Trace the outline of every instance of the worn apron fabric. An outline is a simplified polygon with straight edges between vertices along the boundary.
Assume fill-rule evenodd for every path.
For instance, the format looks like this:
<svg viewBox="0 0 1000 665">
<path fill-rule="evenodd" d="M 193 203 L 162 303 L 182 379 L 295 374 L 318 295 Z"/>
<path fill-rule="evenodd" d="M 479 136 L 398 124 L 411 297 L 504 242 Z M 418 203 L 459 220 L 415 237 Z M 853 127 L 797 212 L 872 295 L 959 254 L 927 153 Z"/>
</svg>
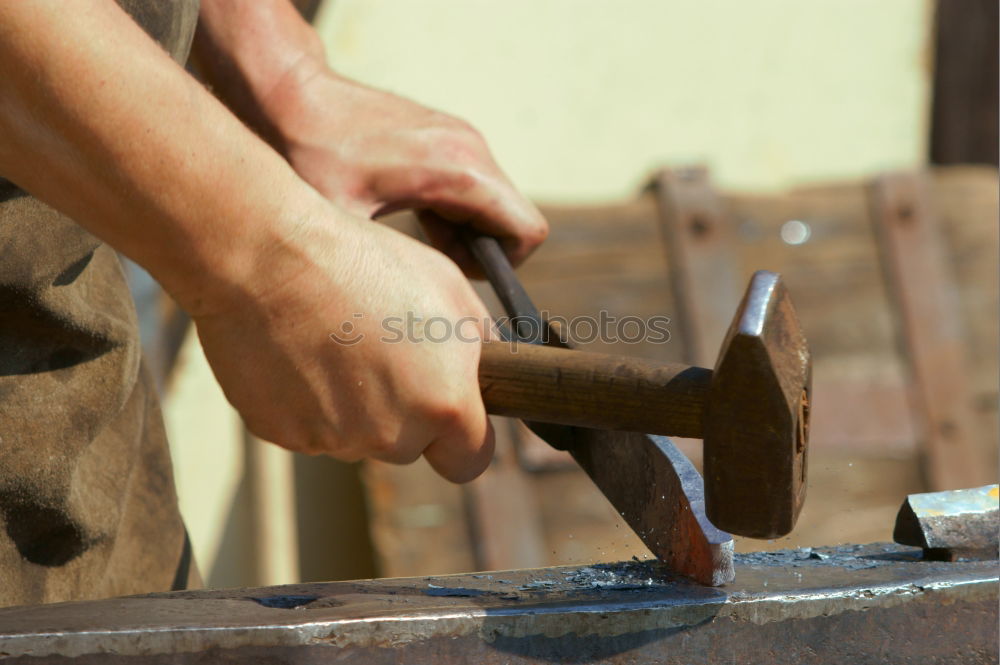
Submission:
<svg viewBox="0 0 1000 665">
<path fill-rule="evenodd" d="M 168 449 L 153 381 L 143 367 L 135 312 L 117 255 L 69 219 L 0 178 L 0 525 L 0 606 L 104 597 L 182 588 L 197 579 L 176 498 Z M 118 3 L 180 63 L 187 58 L 197 18 L 198 0 L 122 0 Z"/>
</svg>

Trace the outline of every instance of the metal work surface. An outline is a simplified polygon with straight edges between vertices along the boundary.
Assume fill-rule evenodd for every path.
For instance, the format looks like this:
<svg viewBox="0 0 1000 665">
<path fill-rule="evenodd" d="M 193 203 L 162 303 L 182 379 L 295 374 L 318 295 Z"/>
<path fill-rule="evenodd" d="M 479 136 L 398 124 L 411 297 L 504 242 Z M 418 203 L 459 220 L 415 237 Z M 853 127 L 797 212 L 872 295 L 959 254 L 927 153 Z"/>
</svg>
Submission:
<svg viewBox="0 0 1000 665">
<path fill-rule="evenodd" d="M 888 544 L 737 555 L 737 583 L 723 588 L 699 587 L 651 561 L 438 577 L 296 585 L 258 589 L 183 592 L 98 601 L 0 610 L 0 660 L 15 663 L 213 663 L 224 662 L 316 663 L 337 661 L 363 663 L 765 663 L 996 663 L 998 561 L 937 562 L 920 560 L 920 550 Z"/>
</svg>

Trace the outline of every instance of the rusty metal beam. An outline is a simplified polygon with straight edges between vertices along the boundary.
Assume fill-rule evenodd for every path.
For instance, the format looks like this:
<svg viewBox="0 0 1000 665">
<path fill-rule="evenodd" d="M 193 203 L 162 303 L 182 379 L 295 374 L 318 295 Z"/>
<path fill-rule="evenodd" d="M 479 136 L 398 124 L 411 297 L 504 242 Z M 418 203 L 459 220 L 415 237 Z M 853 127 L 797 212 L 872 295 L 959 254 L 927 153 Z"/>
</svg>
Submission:
<svg viewBox="0 0 1000 665">
<path fill-rule="evenodd" d="M 369 664 L 409 662 L 462 663 L 686 663 L 996 663 L 998 561 L 937 562 L 920 560 L 922 550 L 889 544 L 737 554 L 738 583 L 721 589 L 695 585 L 651 561 L 437 577 L 309 584 L 267 588 L 183 592 L 98 601 L 0 610 L 0 658 L 6 663 L 162 663 L 252 662 L 291 663 L 352 662 Z"/>
</svg>

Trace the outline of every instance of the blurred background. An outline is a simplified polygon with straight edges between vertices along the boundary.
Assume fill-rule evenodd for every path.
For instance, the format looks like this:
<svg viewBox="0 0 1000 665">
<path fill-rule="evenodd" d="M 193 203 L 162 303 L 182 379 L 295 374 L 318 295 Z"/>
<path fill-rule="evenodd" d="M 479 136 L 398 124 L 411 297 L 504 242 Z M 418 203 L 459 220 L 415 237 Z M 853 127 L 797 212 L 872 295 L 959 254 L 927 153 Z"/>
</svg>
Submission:
<svg viewBox="0 0 1000 665">
<path fill-rule="evenodd" d="M 797 530 L 779 542 L 738 540 L 738 550 L 890 540 L 894 514 L 907 493 L 997 481 L 997 3 L 983 0 L 749 0 L 618 0 L 324 0 L 297 3 L 322 34 L 332 67 L 346 75 L 465 118 L 482 131 L 506 172 L 545 211 L 554 227 L 549 242 L 520 272 L 541 307 L 569 317 L 606 310 L 615 315 L 671 316 L 671 342 L 610 349 L 674 361 L 711 363 L 748 277 L 757 268 L 783 272 L 815 354 L 810 493 Z M 438 479 L 422 461 L 407 468 L 300 457 L 253 439 L 224 399 L 182 314 L 151 284 L 133 276 L 147 352 L 159 371 L 181 505 L 201 570 L 209 586 L 236 586 L 583 563 L 650 556 L 580 470 L 511 421 L 497 421 L 497 459 L 483 478 L 460 488 Z M 700 465 L 700 443 L 681 440 L 681 447 Z M 389 222 L 406 233 L 415 227 L 405 214 Z"/>
</svg>

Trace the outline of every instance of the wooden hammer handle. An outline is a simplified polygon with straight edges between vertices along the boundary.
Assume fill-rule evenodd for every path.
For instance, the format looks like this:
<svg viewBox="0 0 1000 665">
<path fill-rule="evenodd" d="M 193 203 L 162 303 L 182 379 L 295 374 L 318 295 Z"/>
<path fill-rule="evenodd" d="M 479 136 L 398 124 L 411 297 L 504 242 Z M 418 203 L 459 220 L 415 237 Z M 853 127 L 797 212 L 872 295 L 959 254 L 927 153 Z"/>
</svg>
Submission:
<svg viewBox="0 0 1000 665">
<path fill-rule="evenodd" d="M 591 353 L 530 344 L 513 344 L 492 341 L 483 343 L 479 369 L 479 383 L 486 410 L 491 414 L 514 417 L 529 421 L 694 438 L 702 438 L 702 420 L 712 375 L 711 370 L 634 358 Z"/>
</svg>

